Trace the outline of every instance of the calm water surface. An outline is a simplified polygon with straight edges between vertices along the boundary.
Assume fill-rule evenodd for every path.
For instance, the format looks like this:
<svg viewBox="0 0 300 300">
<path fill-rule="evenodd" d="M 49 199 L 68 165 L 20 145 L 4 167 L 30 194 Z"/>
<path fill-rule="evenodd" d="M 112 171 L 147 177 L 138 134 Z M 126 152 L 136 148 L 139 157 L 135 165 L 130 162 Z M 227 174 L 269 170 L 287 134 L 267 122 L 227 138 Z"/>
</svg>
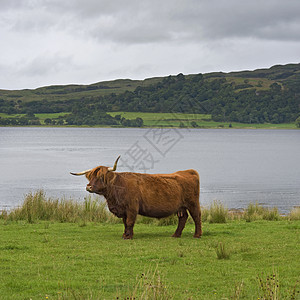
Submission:
<svg viewBox="0 0 300 300">
<path fill-rule="evenodd" d="M 258 202 L 266 206 L 277 206 L 281 212 L 288 212 L 291 208 L 300 204 L 300 161 L 299 157 L 300 141 L 300 130 L 246 130 L 222 129 L 218 130 L 200 129 L 125 129 L 93 128 L 13 128 L 1 127 L 0 132 L 0 209 L 10 209 L 21 204 L 26 193 L 43 189 L 47 196 L 73 198 L 82 201 L 87 194 L 85 187 L 87 182 L 85 177 L 70 176 L 69 171 L 80 171 L 100 165 L 112 166 L 117 156 L 121 153 L 121 159 L 118 170 L 154 173 L 165 173 L 192 168 L 199 172 L 201 179 L 201 192 L 200 201 L 202 205 L 209 205 L 215 199 L 222 201 L 229 208 L 244 208 L 251 202 Z"/>
</svg>

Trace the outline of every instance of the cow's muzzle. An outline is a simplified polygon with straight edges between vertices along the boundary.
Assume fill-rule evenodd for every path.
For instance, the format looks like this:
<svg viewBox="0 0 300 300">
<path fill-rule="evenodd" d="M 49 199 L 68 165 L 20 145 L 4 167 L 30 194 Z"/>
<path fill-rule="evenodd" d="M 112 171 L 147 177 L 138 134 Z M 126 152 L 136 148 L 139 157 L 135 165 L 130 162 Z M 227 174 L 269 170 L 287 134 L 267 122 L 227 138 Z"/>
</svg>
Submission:
<svg viewBox="0 0 300 300">
<path fill-rule="evenodd" d="M 93 192 L 92 189 L 93 188 L 89 185 L 87 185 L 86 190 L 87 191 L 91 193 Z"/>
</svg>

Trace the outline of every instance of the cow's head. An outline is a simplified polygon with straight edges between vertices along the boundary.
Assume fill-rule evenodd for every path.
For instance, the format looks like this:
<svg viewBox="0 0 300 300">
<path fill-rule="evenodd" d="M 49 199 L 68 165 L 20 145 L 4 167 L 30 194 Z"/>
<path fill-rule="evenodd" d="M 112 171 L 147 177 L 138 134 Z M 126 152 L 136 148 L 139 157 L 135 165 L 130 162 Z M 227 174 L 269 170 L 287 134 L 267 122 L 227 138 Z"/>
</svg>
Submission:
<svg viewBox="0 0 300 300">
<path fill-rule="evenodd" d="M 114 164 L 114 167 L 99 166 L 95 168 L 87 170 L 82 172 L 76 173 L 70 172 L 70 174 L 78 176 L 83 175 L 85 175 L 89 182 L 87 185 L 86 190 L 91 193 L 94 193 L 102 195 L 106 192 L 106 190 L 109 180 L 112 176 L 111 177 L 112 172 L 116 170 L 117 168 L 117 164 L 120 157 L 119 155 Z"/>
</svg>

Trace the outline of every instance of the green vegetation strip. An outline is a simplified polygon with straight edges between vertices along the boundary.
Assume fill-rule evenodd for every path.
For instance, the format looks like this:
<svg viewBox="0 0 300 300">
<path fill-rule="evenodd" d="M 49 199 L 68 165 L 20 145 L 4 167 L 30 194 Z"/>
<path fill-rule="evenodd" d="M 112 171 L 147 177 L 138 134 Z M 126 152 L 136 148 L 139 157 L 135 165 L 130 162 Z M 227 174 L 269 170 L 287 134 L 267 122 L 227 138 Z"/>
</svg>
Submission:
<svg viewBox="0 0 300 300">
<path fill-rule="evenodd" d="M 0 216 L 0 293 L 2 299 L 118 299 L 185 299 L 299 299 L 300 262 L 297 258 L 299 254 L 300 234 L 299 210 L 294 210 L 294 217 L 279 218 L 276 209 L 270 211 L 269 218 L 276 221 L 267 221 L 260 218 L 267 210 L 255 204 L 248 208 L 246 214 L 253 218 L 227 217 L 231 214 L 218 203 L 214 203 L 209 210 L 205 210 L 203 228 L 204 234 L 201 239 L 193 239 L 193 224 L 187 224 L 181 239 L 170 238 L 177 225 L 159 226 L 155 223 L 147 224 L 141 221 L 135 226 L 135 235 L 133 240 L 125 241 L 121 239 L 123 225 L 103 210 L 103 206 L 90 199 L 77 206 L 71 206 L 72 202 L 45 199 L 42 193 L 27 196 L 23 207 L 18 212 L 4 213 Z M 78 216 L 71 222 L 51 220 L 51 205 L 56 206 L 56 210 L 65 210 Z M 101 222 L 89 221 L 98 209 L 103 218 Z M 267 298 L 268 293 L 276 294 L 278 298 Z M 214 220 L 214 212 L 219 216 Z M 212 223 L 216 221 L 227 223 Z"/>
<path fill-rule="evenodd" d="M 113 117 L 118 116 L 130 120 L 134 120 L 140 117 L 143 121 L 143 127 L 161 127 L 194 128 L 209 128 L 213 129 L 220 128 L 247 129 L 297 129 L 297 123 L 288 123 L 274 124 L 268 123 L 260 124 L 258 123 L 254 124 L 231 122 L 217 122 L 212 120 L 210 114 L 196 114 L 174 113 L 154 113 L 132 112 L 124 112 L 121 111 L 117 112 L 108 112 L 107 114 Z M 66 122 L 67 117 L 72 113 L 64 112 L 62 113 L 40 113 L 32 115 L 39 121 L 41 126 L 68 126 Z M 12 115 L 0 113 L 0 118 L 4 119 L 15 118 L 15 119 L 22 118 L 28 118 L 28 116 L 24 114 L 12 114 Z M 91 127 L 127 127 L 120 125 L 91 125 Z M 87 127 L 87 125 L 72 125 L 78 127 Z M 62 120 L 60 125 L 59 120 Z M 20 125 L 16 123 L 18 127 Z M 37 124 L 32 125 L 36 126 Z"/>
<path fill-rule="evenodd" d="M 131 120 L 138 118 L 142 118 L 144 122 L 144 127 L 157 127 L 161 126 L 170 127 L 184 127 L 193 128 L 195 125 L 195 128 L 219 128 L 250 129 L 297 129 L 295 123 L 269 124 L 271 123 L 257 124 L 253 124 L 233 122 L 216 122 L 212 120 L 210 114 L 196 114 L 174 113 L 153 113 L 131 112 L 107 112 L 112 116 L 120 115 L 125 118 Z"/>
</svg>

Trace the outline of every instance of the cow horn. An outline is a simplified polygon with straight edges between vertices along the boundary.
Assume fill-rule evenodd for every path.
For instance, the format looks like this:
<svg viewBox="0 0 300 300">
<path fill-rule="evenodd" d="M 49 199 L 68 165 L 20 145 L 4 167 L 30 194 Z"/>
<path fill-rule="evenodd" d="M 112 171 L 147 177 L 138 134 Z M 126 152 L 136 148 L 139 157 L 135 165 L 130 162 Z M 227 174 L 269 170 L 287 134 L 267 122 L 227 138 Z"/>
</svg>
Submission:
<svg viewBox="0 0 300 300">
<path fill-rule="evenodd" d="M 81 172 L 78 173 L 70 172 L 71 175 L 79 176 L 84 175 L 91 171 L 93 169 L 91 169 Z"/>
<path fill-rule="evenodd" d="M 108 168 L 108 171 L 115 171 L 117 168 L 117 164 L 120 157 L 120 155 L 119 155 L 114 164 L 114 166 L 115 167 L 111 168 L 112 167 Z"/>
</svg>

